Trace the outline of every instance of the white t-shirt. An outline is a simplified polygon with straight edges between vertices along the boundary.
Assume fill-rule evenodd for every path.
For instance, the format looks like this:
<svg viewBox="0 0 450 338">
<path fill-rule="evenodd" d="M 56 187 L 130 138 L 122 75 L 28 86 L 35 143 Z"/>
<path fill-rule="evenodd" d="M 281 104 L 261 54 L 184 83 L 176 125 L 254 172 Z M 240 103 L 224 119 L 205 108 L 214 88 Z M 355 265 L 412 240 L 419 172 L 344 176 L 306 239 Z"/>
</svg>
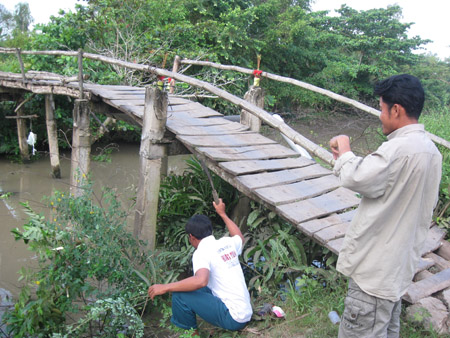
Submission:
<svg viewBox="0 0 450 338">
<path fill-rule="evenodd" d="M 193 256 L 193 265 L 194 275 L 199 269 L 206 268 L 210 271 L 208 286 L 216 297 L 220 298 L 229 310 L 230 314 L 234 320 L 240 323 L 244 323 L 250 321 L 252 314 L 252 310 L 250 298 L 243 274 L 238 257 L 242 251 L 242 239 L 237 235 L 230 237 L 224 237 L 218 240 L 212 235 L 202 239 Z"/>
</svg>

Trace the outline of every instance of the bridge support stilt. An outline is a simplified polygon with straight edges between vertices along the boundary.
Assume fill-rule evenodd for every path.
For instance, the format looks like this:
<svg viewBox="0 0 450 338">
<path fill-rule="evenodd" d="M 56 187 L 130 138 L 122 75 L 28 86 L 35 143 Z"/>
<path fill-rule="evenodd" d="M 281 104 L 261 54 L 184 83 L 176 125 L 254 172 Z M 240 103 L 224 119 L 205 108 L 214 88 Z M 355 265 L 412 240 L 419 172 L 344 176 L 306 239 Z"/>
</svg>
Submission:
<svg viewBox="0 0 450 338">
<path fill-rule="evenodd" d="M 151 251 L 155 248 L 157 216 L 160 184 L 161 177 L 164 173 L 167 167 L 167 146 L 161 142 L 164 136 L 167 117 L 168 95 L 157 88 L 147 87 L 146 90 L 143 123 L 140 150 L 140 174 L 136 204 L 134 228 L 134 236 L 148 242 L 148 247 Z"/>
<path fill-rule="evenodd" d="M 82 192 L 81 186 L 85 183 L 90 170 L 90 160 L 91 144 L 90 140 L 91 136 L 90 129 L 90 108 L 87 100 L 76 99 L 73 114 L 73 126 L 72 147 L 70 192 L 76 196 L 80 196 Z"/>
<path fill-rule="evenodd" d="M 260 108 L 264 109 L 264 92 L 261 87 L 251 86 L 244 96 L 244 99 Z M 241 110 L 241 116 L 240 123 L 249 127 L 251 131 L 259 132 L 261 125 L 261 120 L 256 116 L 250 113 L 245 110 Z"/>
<path fill-rule="evenodd" d="M 48 139 L 50 156 L 50 161 L 52 169 L 52 176 L 55 178 L 61 178 L 60 164 L 58 143 L 57 132 L 57 127 L 56 122 L 54 118 L 54 103 L 53 94 L 46 94 L 45 97 L 46 122 Z"/>
<path fill-rule="evenodd" d="M 24 115 L 22 107 L 17 110 L 17 122 L 18 140 L 21 158 L 23 162 L 27 162 L 30 161 L 30 155 L 28 147 L 27 138 L 27 136 L 26 119 L 22 118 L 20 118 Z"/>
</svg>

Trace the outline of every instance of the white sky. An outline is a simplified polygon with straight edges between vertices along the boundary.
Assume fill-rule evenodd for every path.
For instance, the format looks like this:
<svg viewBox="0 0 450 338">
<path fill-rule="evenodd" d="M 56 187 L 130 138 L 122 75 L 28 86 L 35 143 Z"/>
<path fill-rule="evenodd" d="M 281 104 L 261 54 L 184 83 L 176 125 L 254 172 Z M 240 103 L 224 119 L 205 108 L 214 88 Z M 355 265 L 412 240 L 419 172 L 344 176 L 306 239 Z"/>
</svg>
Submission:
<svg viewBox="0 0 450 338">
<path fill-rule="evenodd" d="M 403 11 L 403 17 L 402 22 L 414 22 L 409 32 L 409 36 L 419 35 L 422 39 L 430 39 L 435 42 L 426 45 L 427 51 L 438 55 L 441 59 L 450 58 L 450 21 L 448 18 L 450 11 L 450 0 L 444 0 L 368 0 L 313 0 L 314 3 L 312 7 L 313 11 L 324 10 L 329 10 L 332 15 L 334 9 L 340 8 L 341 4 L 345 4 L 357 10 L 366 10 L 372 8 L 385 8 L 389 5 L 399 4 Z M 28 2 L 30 7 L 31 13 L 36 23 L 46 23 L 49 19 L 50 15 L 57 15 L 60 8 L 67 10 L 73 10 L 76 3 L 86 4 L 78 0 L 0 0 L 0 3 L 4 5 L 8 10 L 13 11 L 16 4 L 20 2 Z"/>
</svg>

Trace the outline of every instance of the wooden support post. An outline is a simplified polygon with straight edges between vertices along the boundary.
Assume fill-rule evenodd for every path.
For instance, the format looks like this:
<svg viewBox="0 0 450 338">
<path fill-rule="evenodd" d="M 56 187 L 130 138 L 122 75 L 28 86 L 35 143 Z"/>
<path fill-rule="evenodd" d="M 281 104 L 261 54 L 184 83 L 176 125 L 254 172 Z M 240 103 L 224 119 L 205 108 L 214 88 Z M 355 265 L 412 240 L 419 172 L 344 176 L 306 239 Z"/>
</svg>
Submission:
<svg viewBox="0 0 450 338">
<path fill-rule="evenodd" d="M 157 88 L 147 87 L 145 97 L 144 115 L 140 149 L 140 175 L 137 196 L 134 227 L 134 235 L 135 237 L 148 242 L 148 247 L 151 251 L 155 248 L 156 228 L 159 194 L 161 176 L 167 156 L 167 146 L 161 143 L 164 135 L 167 117 L 168 97 L 166 93 Z"/>
<path fill-rule="evenodd" d="M 174 61 L 173 68 L 172 72 L 177 73 L 179 70 L 181 63 L 181 58 L 177 55 L 176 54 Z M 172 94 L 175 92 L 175 79 L 171 79 L 170 83 L 169 84 L 169 93 Z"/>
<path fill-rule="evenodd" d="M 52 169 L 52 176 L 55 178 L 61 178 L 60 164 L 59 155 L 58 141 L 57 132 L 57 127 L 56 122 L 54 118 L 54 103 L 53 94 L 45 95 L 45 100 L 46 122 L 48 139 L 50 156 L 50 161 Z"/>
<path fill-rule="evenodd" d="M 21 158 L 23 162 L 28 162 L 30 159 L 30 155 L 27 142 L 27 136 L 26 119 L 22 118 L 22 116 L 24 116 L 22 106 L 21 108 L 17 110 L 17 122 L 18 140 Z"/>
<path fill-rule="evenodd" d="M 90 170 L 90 154 L 91 150 L 90 133 L 90 108 L 87 100 L 76 99 L 73 114 L 73 125 L 72 146 L 71 169 L 71 173 L 70 190 L 73 195 L 78 196 L 82 195 L 82 191 L 81 186 L 85 181 Z"/>
<path fill-rule="evenodd" d="M 249 90 L 245 93 L 244 99 L 260 108 L 264 108 L 264 90 L 260 87 L 251 86 Z M 245 110 L 241 110 L 241 118 L 240 123 L 249 127 L 251 131 L 259 132 L 261 125 L 261 120 L 256 116 L 252 114 Z"/>
</svg>

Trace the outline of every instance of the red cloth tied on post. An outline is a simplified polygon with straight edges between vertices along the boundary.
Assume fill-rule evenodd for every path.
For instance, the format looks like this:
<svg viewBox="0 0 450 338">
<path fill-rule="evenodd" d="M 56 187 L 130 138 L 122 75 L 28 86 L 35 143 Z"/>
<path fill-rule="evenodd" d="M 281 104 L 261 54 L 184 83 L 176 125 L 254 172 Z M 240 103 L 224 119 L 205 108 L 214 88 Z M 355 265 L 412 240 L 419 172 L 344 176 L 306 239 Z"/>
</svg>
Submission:
<svg viewBox="0 0 450 338">
<path fill-rule="evenodd" d="M 260 78 L 262 73 L 262 71 L 260 70 L 253 70 L 253 75 L 258 78 Z"/>
<path fill-rule="evenodd" d="M 261 76 L 262 72 L 261 70 L 254 70 L 253 72 L 254 78 L 254 82 L 253 86 L 258 87 L 259 87 L 260 81 Z"/>
</svg>

